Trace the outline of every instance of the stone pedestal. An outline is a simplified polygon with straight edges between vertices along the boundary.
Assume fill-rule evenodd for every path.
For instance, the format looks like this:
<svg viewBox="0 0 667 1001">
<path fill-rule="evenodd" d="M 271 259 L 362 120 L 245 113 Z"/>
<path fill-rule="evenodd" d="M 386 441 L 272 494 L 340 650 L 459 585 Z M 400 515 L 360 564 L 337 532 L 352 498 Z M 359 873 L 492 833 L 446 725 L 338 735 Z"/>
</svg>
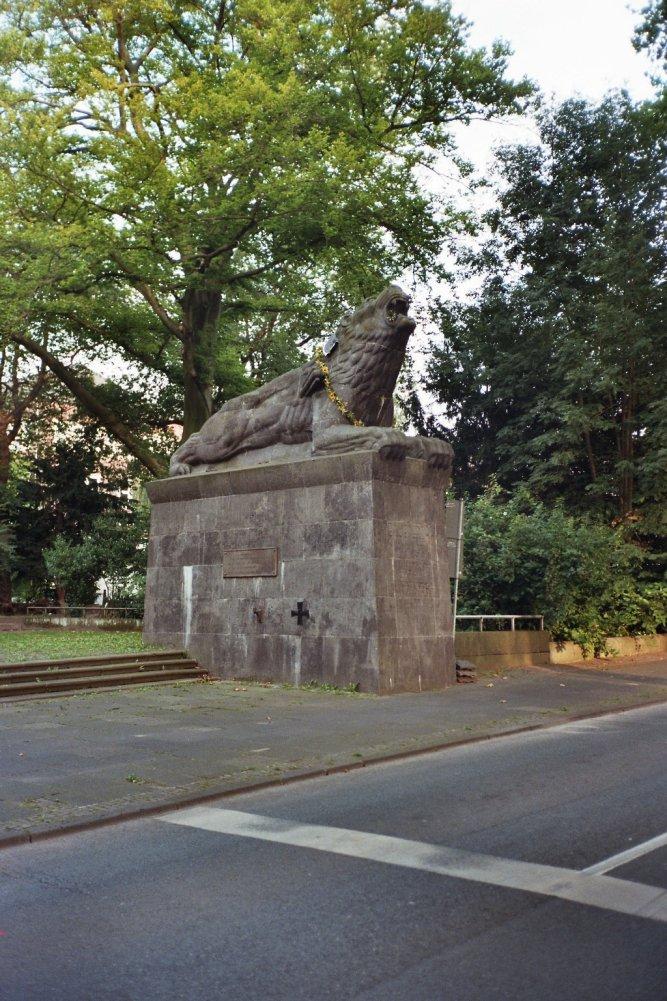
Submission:
<svg viewBox="0 0 667 1001">
<path fill-rule="evenodd" d="M 362 691 L 384 693 L 438 689 L 455 682 L 455 675 L 443 492 L 449 477 L 418 459 L 384 461 L 375 451 L 345 454 L 214 471 L 152 482 L 148 488 L 152 510 L 144 633 L 145 640 L 184 648 L 212 673 L 223 678 L 253 678 L 300 684 L 312 681 L 342 686 L 357 683 Z M 309 618 L 298 614 L 300 601 Z"/>
</svg>

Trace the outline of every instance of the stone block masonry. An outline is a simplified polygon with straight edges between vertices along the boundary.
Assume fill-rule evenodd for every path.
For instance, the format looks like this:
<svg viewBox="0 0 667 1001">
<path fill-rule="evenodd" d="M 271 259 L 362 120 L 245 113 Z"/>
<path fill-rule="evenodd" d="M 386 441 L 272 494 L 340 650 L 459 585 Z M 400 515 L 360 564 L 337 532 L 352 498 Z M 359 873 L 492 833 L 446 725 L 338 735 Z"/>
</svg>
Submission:
<svg viewBox="0 0 667 1001">
<path fill-rule="evenodd" d="M 213 674 L 226 678 L 251 678 L 293 683 L 359 684 L 360 690 L 382 694 L 443 688 L 455 681 L 443 494 L 449 475 L 420 459 L 384 460 L 373 450 L 215 471 L 155 481 L 148 486 L 152 507 L 144 639 L 184 648 Z M 309 615 L 297 615 L 299 601 Z"/>
</svg>

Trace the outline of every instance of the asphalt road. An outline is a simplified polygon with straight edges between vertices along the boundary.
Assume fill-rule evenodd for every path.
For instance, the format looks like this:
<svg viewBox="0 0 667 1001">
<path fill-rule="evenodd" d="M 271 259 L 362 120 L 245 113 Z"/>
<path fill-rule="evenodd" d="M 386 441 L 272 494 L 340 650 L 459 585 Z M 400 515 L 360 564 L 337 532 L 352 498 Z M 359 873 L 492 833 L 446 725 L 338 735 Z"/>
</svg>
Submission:
<svg viewBox="0 0 667 1001">
<path fill-rule="evenodd" d="M 0 999 L 7 1001 L 211 1001 L 219 999 L 413 1001 L 578 1001 L 661 1001 L 667 997 L 667 854 L 665 786 L 666 706 L 658 706 L 460 747 L 413 759 L 222 800 L 210 805 L 0 852 Z"/>
</svg>

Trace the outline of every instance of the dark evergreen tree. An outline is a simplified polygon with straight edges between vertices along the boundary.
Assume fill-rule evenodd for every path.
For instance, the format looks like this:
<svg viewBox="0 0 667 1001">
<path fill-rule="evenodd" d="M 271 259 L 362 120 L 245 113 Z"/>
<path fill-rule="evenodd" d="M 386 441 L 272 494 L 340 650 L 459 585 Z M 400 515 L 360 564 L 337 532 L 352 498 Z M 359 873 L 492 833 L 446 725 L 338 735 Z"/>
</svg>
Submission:
<svg viewBox="0 0 667 1001">
<path fill-rule="evenodd" d="M 471 301 L 441 303 L 439 317 L 444 337 L 436 341 L 425 384 L 441 405 L 451 429 L 439 429 L 455 446 L 459 487 L 478 493 L 493 473 L 504 487 L 526 482 L 537 496 L 604 518 L 637 525 L 646 536 L 659 534 L 667 492 L 664 444 L 667 437 L 667 407 L 663 398 L 667 363 L 665 283 L 667 248 L 665 241 L 665 128 L 659 104 L 634 106 L 624 94 L 614 94 L 595 107 L 574 99 L 539 115 L 540 145 L 505 148 L 499 152 L 498 206 L 488 217 L 489 239 L 466 258 L 463 273 L 481 282 Z"/>
<path fill-rule="evenodd" d="M 14 578 L 27 598 L 40 600 L 51 596 L 52 587 L 43 557 L 44 552 L 58 538 L 77 544 L 91 529 L 96 519 L 105 512 L 116 512 L 120 519 L 132 519 L 133 505 L 127 494 L 128 484 L 126 468 L 108 448 L 98 430 L 90 424 L 77 427 L 65 437 L 49 442 L 33 457 L 25 462 L 13 493 L 8 519 L 14 540 L 14 552 L 11 564 Z M 67 596 L 60 587 L 55 596 L 60 603 L 65 603 Z M 89 583 L 87 599 L 93 600 L 94 590 Z"/>
</svg>

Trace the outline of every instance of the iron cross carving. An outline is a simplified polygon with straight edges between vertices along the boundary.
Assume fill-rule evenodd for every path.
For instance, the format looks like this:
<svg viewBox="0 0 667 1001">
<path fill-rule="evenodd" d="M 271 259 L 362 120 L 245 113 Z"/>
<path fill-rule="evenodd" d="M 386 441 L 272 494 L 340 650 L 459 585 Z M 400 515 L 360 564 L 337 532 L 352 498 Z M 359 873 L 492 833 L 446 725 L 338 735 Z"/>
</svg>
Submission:
<svg viewBox="0 0 667 1001">
<path fill-rule="evenodd" d="M 305 619 L 310 619 L 310 614 L 306 606 L 305 601 L 297 601 L 297 610 L 291 610 L 291 617 L 297 617 L 297 623 L 299 626 L 303 625 Z"/>
</svg>

